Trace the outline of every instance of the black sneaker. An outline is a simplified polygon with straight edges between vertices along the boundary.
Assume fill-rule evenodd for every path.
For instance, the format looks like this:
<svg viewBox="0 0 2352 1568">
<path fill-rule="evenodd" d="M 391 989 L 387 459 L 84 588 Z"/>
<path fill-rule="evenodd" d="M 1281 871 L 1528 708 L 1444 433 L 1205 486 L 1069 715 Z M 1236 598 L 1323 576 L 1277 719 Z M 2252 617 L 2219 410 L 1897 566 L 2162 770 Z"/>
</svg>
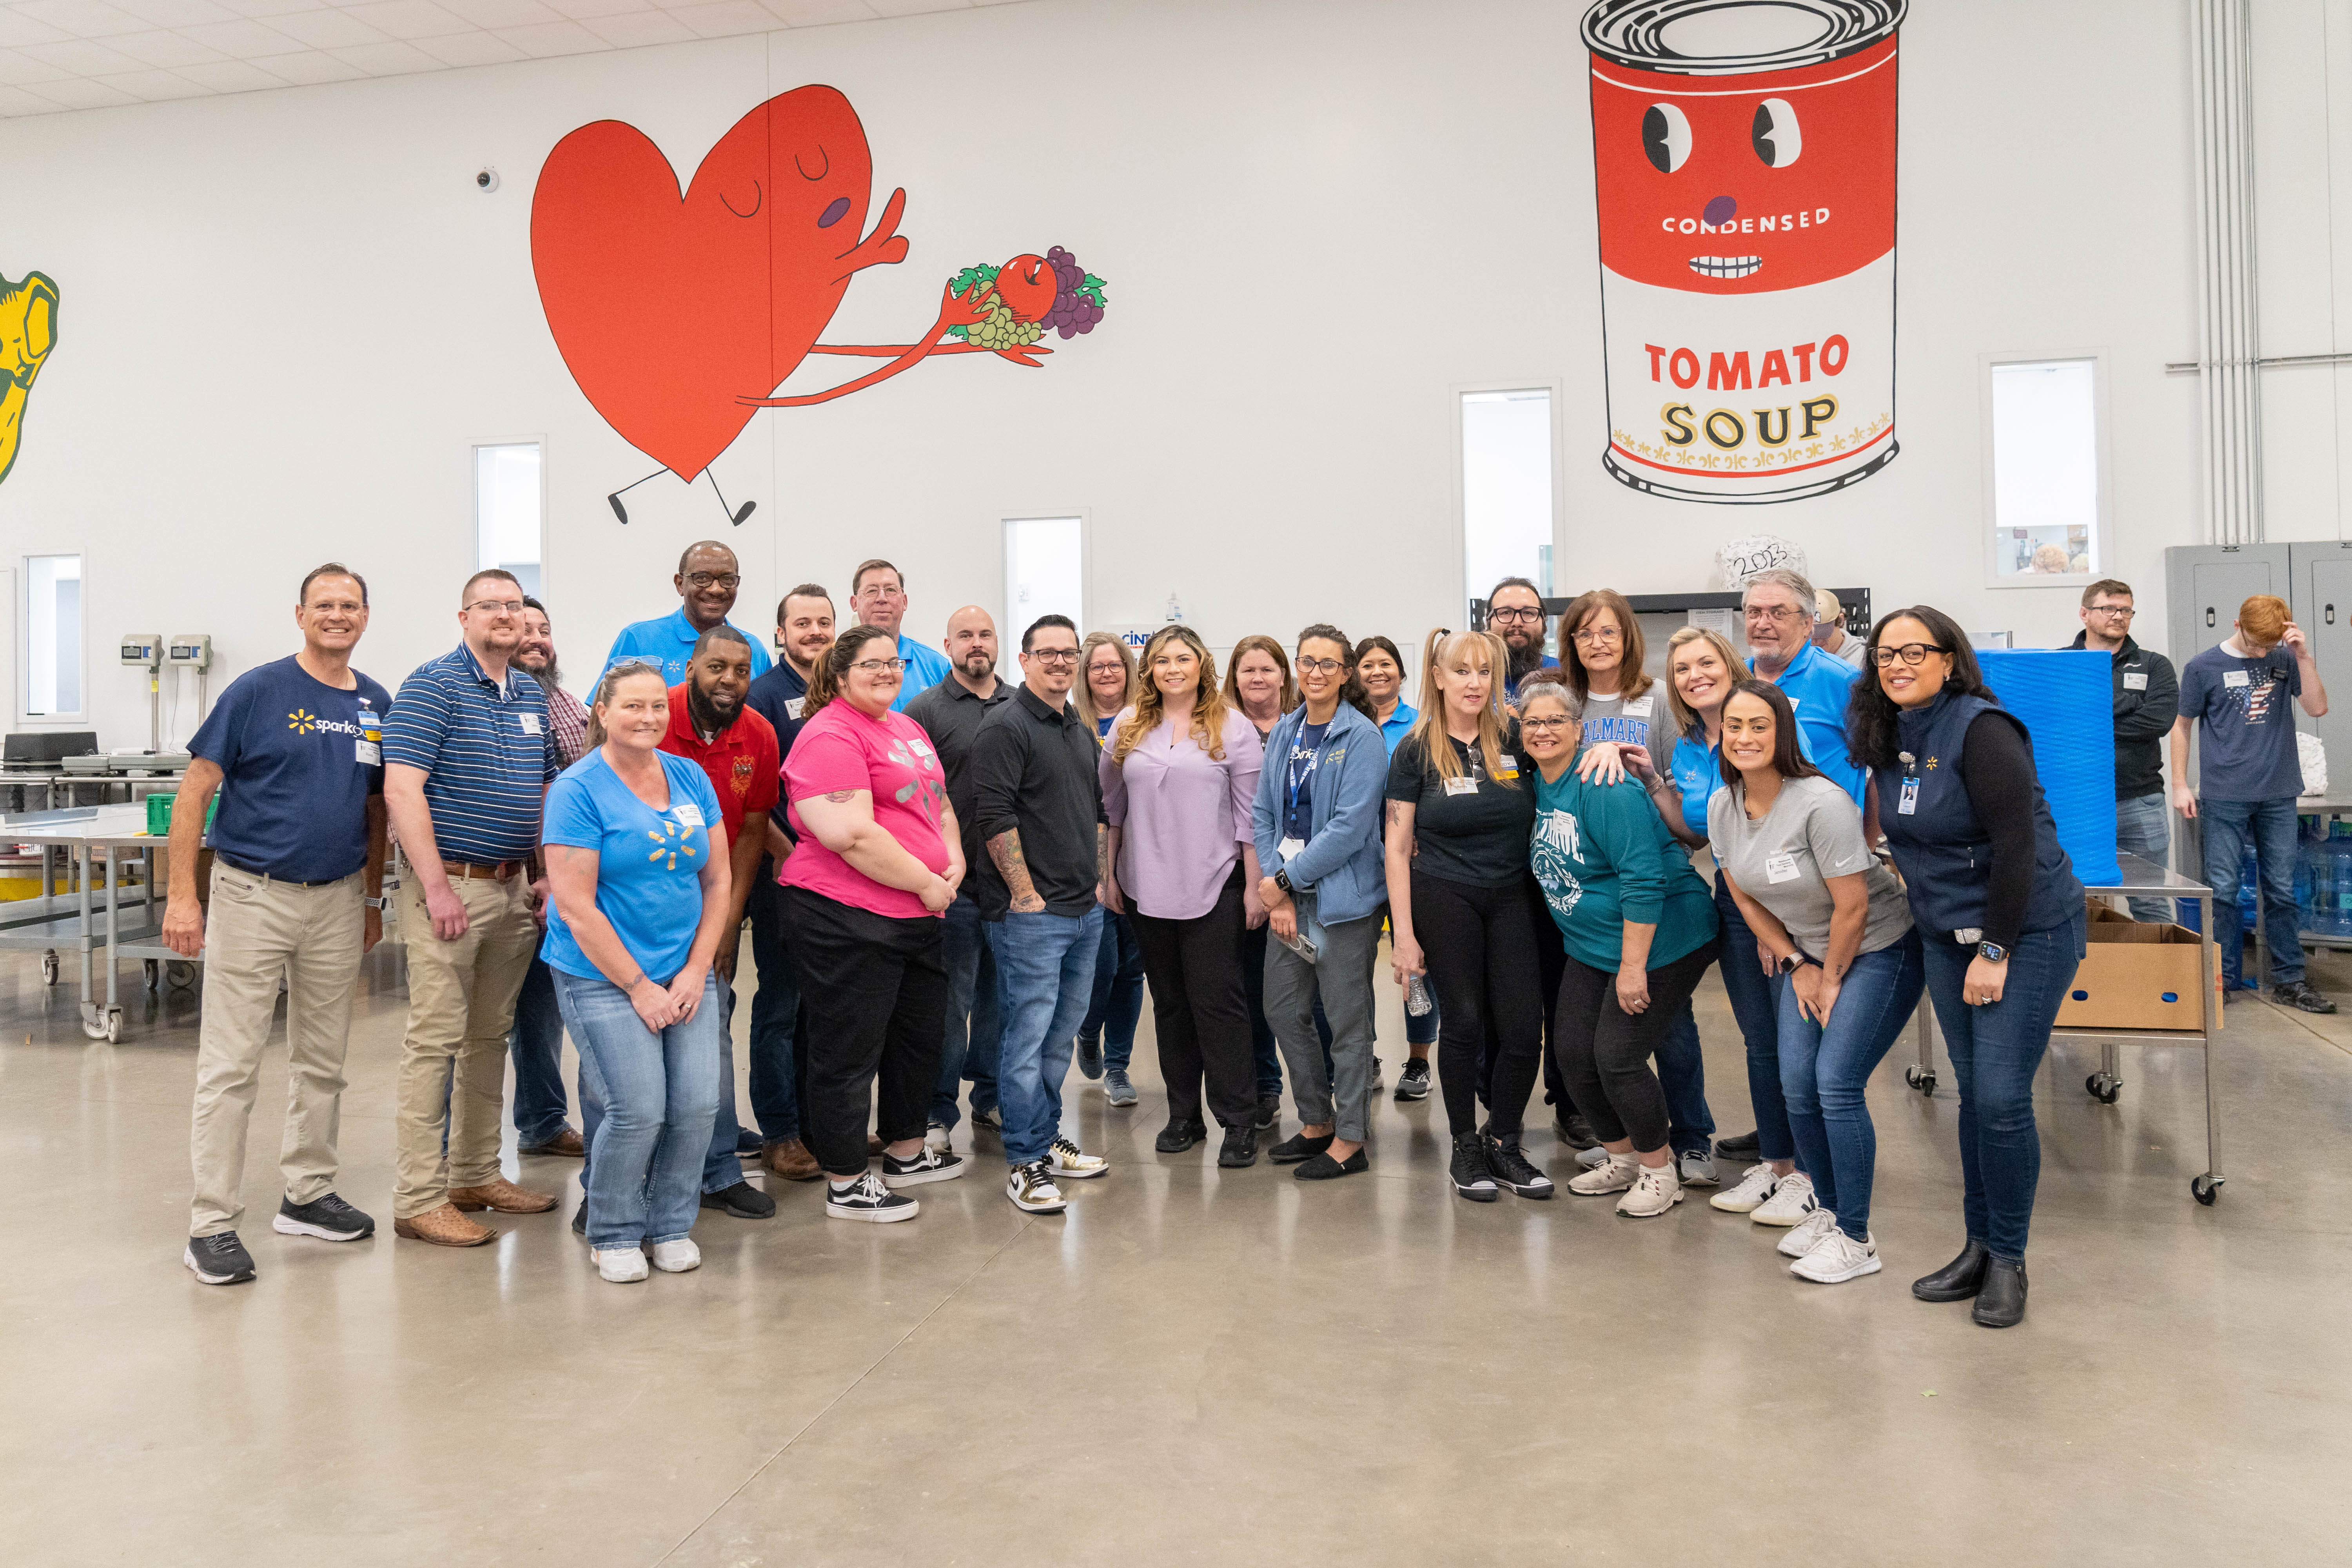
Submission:
<svg viewBox="0 0 2352 1568">
<path fill-rule="evenodd" d="M 1717 1158 L 1725 1161 L 1754 1163 L 1759 1158 L 1759 1138 L 1758 1132 L 1752 1131 L 1748 1133 L 1716 1140 L 1715 1148 Z"/>
<path fill-rule="evenodd" d="M 919 1210 L 917 1201 L 892 1192 L 869 1171 L 845 1188 L 827 1183 L 826 1212 L 829 1217 L 880 1223 L 889 1223 L 912 1219 Z"/>
<path fill-rule="evenodd" d="M 1257 1160 L 1256 1128 L 1246 1124 L 1237 1124 L 1226 1129 L 1217 1161 L 1218 1166 L 1225 1168 L 1246 1168 L 1254 1165 Z"/>
<path fill-rule="evenodd" d="M 1488 1142 L 1480 1132 L 1469 1131 L 1454 1136 L 1450 1173 L 1458 1195 L 1474 1202 L 1491 1203 L 1498 1200 L 1499 1193 L 1488 1163 Z"/>
<path fill-rule="evenodd" d="M 967 1168 L 961 1158 L 947 1151 L 926 1147 L 911 1158 L 901 1160 L 886 1152 L 882 1162 L 882 1181 L 891 1189 L 961 1177 Z"/>
<path fill-rule="evenodd" d="M 1280 1109 L 1280 1095 L 1277 1091 L 1259 1094 L 1256 1107 L 1255 1125 L 1257 1130 L 1267 1130 L 1273 1128 L 1278 1121 Z"/>
<path fill-rule="evenodd" d="M 1090 1040 L 1082 1036 L 1077 1041 L 1076 1062 L 1084 1077 L 1089 1079 L 1100 1079 L 1104 1071 L 1104 1059 L 1101 1041 L 1099 1037 Z"/>
<path fill-rule="evenodd" d="M 586 1201 L 583 1194 L 583 1198 L 575 1211 L 571 1222 L 571 1227 L 574 1235 L 584 1237 L 586 1229 L 585 1221 Z"/>
<path fill-rule="evenodd" d="M 1580 1113 L 1562 1118 L 1555 1117 L 1555 1131 L 1560 1141 L 1573 1150 L 1580 1151 L 1597 1147 L 1599 1141 L 1586 1117 Z"/>
<path fill-rule="evenodd" d="M 1294 1173 L 1296 1179 L 1302 1181 L 1316 1181 L 1328 1180 L 1367 1172 L 1369 1164 L 1365 1151 L 1360 1148 L 1344 1162 L 1334 1161 L 1327 1150 L 1320 1152 L 1299 1166 Z"/>
<path fill-rule="evenodd" d="M 739 1127 L 737 1156 L 741 1159 L 758 1159 L 764 1147 L 764 1142 L 759 1132 L 754 1130 Z"/>
<path fill-rule="evenodd" d="M 1395 1101 L 1402 1102 L 1424 1100 L 1431 1092 L 1432 1078 L 1429 1064 L 1426 1058 L 1408 1058 L 1402 1070 L 1394 1093 Z"/>
<path fill-rule="evenodd" d="M 2316 1015 L 2331 1015 L 2336 1012 L 2336 1005 L 2314 988 L 2305 980 L 2298 979 L 2282 984 L 2273 988 L 2269 998 L 2275 1003 Z"/>
<path fill-rule="evenodd" d="M 1334 1133 L 1310 1137 L 1302 1131 L 1271 1147 L 1268 1152 L 1269 1159 L 1276 1163 L 1294 1163 L 1308 1160 L 1325 1152 L 1334 1140 Z"/>
<path fill-rule="evenodd" d="M 234 1230 L 188 1239 L 183 1260 L 201 1282 L 214 1286 L 249 1281 L 257 1277 L 252 1259 Z"/>
<path fill-rule="evenodd" d="M 1524 1157 L 1517 1133 L 1499 1138 L 1489 1135 L 1486 1139 L 1486 1163 L 1496 1182 L 1522 1197 L 1533 1199 L 1548 1199 L 1553 1196 L 1554 1188 L 1549 1177 Z"/>
<path fill-rule="evenodd" d="M 990 1107 L 985 1109 L 972 1109 L 970 1113 L 970 1123 L 976 1131 L 982 1131 L 1002 1136 L 1003 1125 L 1000 1107 Z"/>
<path fill-rule="evenodd" d="M 311 1237 L 333 1242 L 346 1242 L 372 1236 L 376 1228 L 374 1220 L 330 1192 L 310 1204 L 298 1205 L 286 1197 L 271 1225 L 278 1234 Z"/>
<path fill-rule="evenodd" d="M 1201 1123 L 1183 1119 L 1172 1119 L 1155 1140 L 1155 1151 L 1164 1154 L 1182 1153 L 1205 1139 L 1205 1127 Z"/>
<path fill-rule="evenodd" d="M 739 1181 L 725 1189 L 702 1194 L 699 1202 L 702 1208 L 721 1210 L 734 1217 L 748 1219 L 765 1219 L 773 1217 L 777 1206 L 773 1198 L 748 1182 Z"/>
</svg>

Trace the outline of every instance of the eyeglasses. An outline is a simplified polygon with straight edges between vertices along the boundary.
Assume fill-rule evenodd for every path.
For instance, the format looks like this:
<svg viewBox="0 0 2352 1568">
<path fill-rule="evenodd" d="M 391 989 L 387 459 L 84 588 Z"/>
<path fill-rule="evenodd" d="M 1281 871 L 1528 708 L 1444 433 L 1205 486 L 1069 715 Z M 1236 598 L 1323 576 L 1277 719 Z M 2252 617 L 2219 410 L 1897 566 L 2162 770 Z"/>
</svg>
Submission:
<svg viewBox="0 0 2352 1568">
<path fill-rule="evenodd" d="M 733 573 L 717 574 L 697 572 L 687 574 L 686 581 L 693 588 L 705 590 L 716 586 L 732 590 L 739 586 L 740 577 Z"/>
<path fill-rule="evenodd" d="M 1947 654 L 1951 650 L 1939 645 L 1911 643 L 1896 647 L 1879 647 L 1873 651 L 1874 664 L 1883 668 L 1894 663 L 1898 655 L 1906 665 L 1916 667 L 1922 663 L 1928 653 Z"/>
<path fill-rule="evenodd" d="M 863 589 L 853 596 L 861 599 L 879 599 L 894 596 L 903 596 L 903 590 L 896 586 L 885 586 L 878 584 L 873 587 Z"/>
<path fill-rule="evenodd" d="M 906 660 L 894 657 L 882 659 L 858 661 L 848 666 L 849 669 L 876 673 L 884 672 L 898 673 L 905 669 Z"/>
<path fill-rule="evenodd" d="M 1750 622 L 1761 620 L 1797 622 L 1811 620 L 1811 616 L 1809 612 L 1795 606 L 1780 606 L 1750 605 L 1744 608 L 1744 617 Z"/>
<path fill-rule="evenodd" d="M 1523 718 L 1520 722 L 1521 731 L 1530 732 L 1549 732 L 1568 728 L 1578 721 L 1564 716 L 1549 718 Z"/>
<path fill-rule="evenodd" d="M 2087 607 L 2088 613 L 2114 619 L 2128 620 L 2136 616 L 2136 609 L 2128 605 L 2120 606 L 2101 605 L 2095 605 Z"/>
<path fill-rule="evenodd" d="M 1618 628 L 1612 626 L 1604 627 L 1579 629 L 1572 636 L 1572 641 L 1580 646 L 1590 646 L 1613 644 L 1622 640 L 1622 634 Z"/>
<path fill-rule="evenodd" d="M 1345 668 L 1344 661 L 1338 659 L 1317 658 L 1302 657 L 1297 660 L 1297 668 L 1300 674 L 1332 672 L 1338 672 Z"/>
<path fill-rule="evenodd" d="M 1079 649 L 1072 648 L 1041 648 L 1032 650 L 1023 656 L 1048 665 L 1075 664 L 1078 658 Z"/>
<path fill-rule="evenodd" d="M 520 614 L 526 607 L 520 600 L 480 600 L 464 606 L 470 611 L 478 611 L 493 616 L 512 616 Z"/>
<path fill-rule="evenodd" d="M 1517 622 L 1532 622 L 1540 623 L 1545 617 L 1545 612 L 1539 608 L 1498 608 L 1488 611 L 1488 619 L 1496 623 Z"/>
</svg>

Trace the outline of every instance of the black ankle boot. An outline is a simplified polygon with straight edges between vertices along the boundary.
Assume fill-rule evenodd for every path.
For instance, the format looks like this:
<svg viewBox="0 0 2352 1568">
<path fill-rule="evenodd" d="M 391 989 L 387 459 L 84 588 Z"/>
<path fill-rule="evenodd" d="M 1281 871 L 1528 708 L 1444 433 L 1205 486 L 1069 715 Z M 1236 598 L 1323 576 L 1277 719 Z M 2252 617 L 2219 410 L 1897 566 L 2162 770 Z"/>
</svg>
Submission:
<svg viewBox="0 0 2352 1568">
<path fill-rule="evenodd" d="M 2015 1326 L 2025 1315 L 2029 1286 L 2023 1262 L 2011 1262 L 1991 1258 L 1971 1313 L 1976 1323 L 1991 1329 Z"/>
<path fill-rule="evenodd" d="M 1912 1288 L 1915 1297 L 1927 1302 L 1951 1302 L 1973 1298 L 1983 1289 L 1990 1255 L 1984 1242 L 1970 1237 L 1958 1257 L 1939 1270 L 1916 1280 Z"/>
</svg>

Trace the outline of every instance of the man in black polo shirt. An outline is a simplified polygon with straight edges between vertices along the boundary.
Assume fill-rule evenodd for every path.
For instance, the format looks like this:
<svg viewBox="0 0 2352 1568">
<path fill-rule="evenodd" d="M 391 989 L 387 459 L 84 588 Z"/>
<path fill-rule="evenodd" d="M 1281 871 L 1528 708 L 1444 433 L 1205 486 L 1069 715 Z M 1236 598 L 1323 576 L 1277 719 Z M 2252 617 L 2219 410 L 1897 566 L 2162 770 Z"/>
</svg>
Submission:
<svg viewBox="0 0 2352 1568">
<path fill-rule="evenodd" d="M 1066 700 L 1077 670 L 1080 645 L 1072 621 L 1049 614 L 1024 631 L 1020 659 L 1024 683 L 984 720 L 972 743 L 969 770 L 976 835 L 988 853 L 975 864 L 976 897 L 998 973 L 1003 1025 L 998 1071 L 1010 1199 L 1026 1213 L 1055 1213 L 1066 1207 L 1056 1180 L 1100 1176 L 1108 1163 L 1060 1134 L 1061 1089 L 1071 1058 L 1075 1033 L 1087 1008 L 1104 913 L 1100 901 L 1108 845 L 1101 814 L 1096 736 Z"/>
<path fill-rule="evenodd" d="M 944 951 L 949 993 L 943 1050 L 925 1141 L 934 1148 L 947 1149 L 959 1115 L 959 1082 L 970 1078 L 975 1126 L 997 1126 L 997 1066 L 1001 1019 L 993 960 L 985 944 L 980 905 L 969 882 L 945 913 Z M 971 746 L 984 718 L 1011 698 L 1013 688 L 996 677 L 997 635 L 992 616 L 980 606 L 965 606 L 950 616 L 944 646 L 950 663 L 950 675 L 912 700 L 904 710 L 929 736 L 945 774 L 950 799 L 961 826 L 966 866 L 974 868 L 987 859 L 974 815 L 969 761 Z"/>
</svg>

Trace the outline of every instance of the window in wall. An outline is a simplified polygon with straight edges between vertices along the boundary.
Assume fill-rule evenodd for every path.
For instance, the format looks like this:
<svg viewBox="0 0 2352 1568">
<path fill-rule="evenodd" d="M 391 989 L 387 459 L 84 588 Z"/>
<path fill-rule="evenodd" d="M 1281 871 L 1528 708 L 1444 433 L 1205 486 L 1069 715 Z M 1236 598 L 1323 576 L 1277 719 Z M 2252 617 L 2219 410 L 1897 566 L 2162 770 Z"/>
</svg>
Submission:
<svg viewBox="0 0 2352 1568">
<path fill-rule="evenodd" d="M 1513 574 L 1533 580 L 1547 597 L 1553 593 L 1553 473 L 1551 396 L 1546 388 L 1465 393 L 1461 398 L 1461 451 L 1465 588 L 1470 598 L 1484 598 L 1496 581 Z"/>
<path fill-rule="evenodd" d="M 2100 489 L 2096 362 L 2089 358 L 1995 363 L 1990 367 L 1993 518 L 1993 580 L 2021 584 L 2038 576 L 2093 574 L 2100 570 Z"/>
<path fill-rule="evenodd" d="M 32 556 L 26 559 L 27 584 L 25 713 L 28 719 L 78 715 L 84 710 L 84 658 L 82 558 L 77 554 Z"/>
<path fill-rule="evenodd" d="M 513 574 L 527 595 L 540 597 L 541 584 L 543 500 L 541 447 L 538 442 L 479 445 L 474 447 L 477 499 L 478 569 L 499 568 Z"/>
<path fill-rule="evenodd" d="M 1067 616 L 1083 631 L 1087 626 L 1084 613 L 1083 521 L 1077 517 L 1009 519 L 1004 521 L 1004 573 L 1007 614 L 999 638 L 1008 665 L 1024 630 L 1041 616 L 1055 612 Z"/>
</svg>

